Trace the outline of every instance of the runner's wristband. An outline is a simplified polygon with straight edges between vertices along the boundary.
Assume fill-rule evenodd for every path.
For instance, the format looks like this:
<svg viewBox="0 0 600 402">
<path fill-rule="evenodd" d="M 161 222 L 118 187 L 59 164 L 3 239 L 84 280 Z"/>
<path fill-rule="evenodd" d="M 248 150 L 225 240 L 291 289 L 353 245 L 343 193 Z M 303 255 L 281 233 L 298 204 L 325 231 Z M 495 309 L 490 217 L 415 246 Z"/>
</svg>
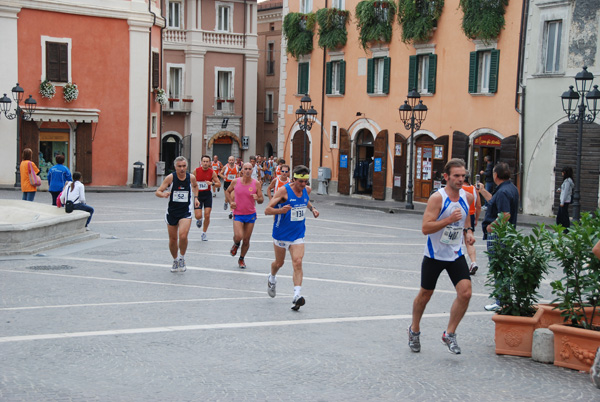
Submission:
<svg viewBox="0 0 600 402">
<path fill-rule="evenodd" d="M 468 232 L 470 230 L 474 232 L 474 228 L 472 227 L 468 227 L 463 229 L 464 232 Z"/>
</svg>

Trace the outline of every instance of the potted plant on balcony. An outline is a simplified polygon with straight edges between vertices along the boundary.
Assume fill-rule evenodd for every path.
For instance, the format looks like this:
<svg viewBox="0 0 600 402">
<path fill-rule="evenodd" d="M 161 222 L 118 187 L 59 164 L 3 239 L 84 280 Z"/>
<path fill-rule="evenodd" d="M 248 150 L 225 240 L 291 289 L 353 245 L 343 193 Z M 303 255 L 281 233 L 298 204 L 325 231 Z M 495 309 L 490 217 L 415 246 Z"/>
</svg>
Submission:
<svg viewBox="0 0 600 402">
<path fill-rule="evenodd" d="M 334 50 L 345 46 L 347 39 L 347 34 L 346 25 L 349 18 L 349 11 L 332 8 L 324 8 L 317 11 L 316 15 L 316 19 L 319 25 L 319 39 L 318 43 L 321 48 L 330 50 Z"/>
<path fill-rule="evenodd" d="M 484 41 L 495 40 L 499 35 L 505 24 L 504 13 L 505 15 L 505 9 L 508 4 L 509 0 L 460 0 L 459 4 L 464 13 L 462 23 L 462 29 L 466 36 L 471 39 L 479 39 Z"/>
<path fill-rule="evenodd" d="M 56 89 L 53 83 L 46 79 L 47 80 L 45 80 L 41 82 L 39 92 L 43 98 L 50 99 L 51 99 L 55 96 L 56 90 Z"/>
<path fill-rule="evenodd" d="M 359 32 L 359 38 L 362 48 L 366 50 L 371 42 L 379 42 L 390 43 L 392 36 L 394 17 L 397 11 L 396 4 L 392 1 L 383 0 L 385 1 L 363 0 L 357 4 L 355 11 L 355 15 Z"/>
<path fill-rule="evenodd" d="M 539 297 L 538 290 L 542 280 L 549 270 L 549 257 L 545 237 L 546 230 L 543 225 L 533 228 L 532 233 L 528 235 L 517 229 L 504 218 L 504 214 L 500 213 L 501 223 L 494 226 L 494 233 L 499 237 L 489 253 L 489 268 L 487 284 L 492 288 L 491 296 L 499 301 L 501 308 L 492 318 L 495 323 L 495 335 L 496 353 L 520 356 L 531 356 L 533 332 L 544 311 L 534 308 Z"/>
<path fill-rule="evenodd" d="M 441 15 L 444 4 L 444 0 L 422 0 L 418 1 L 412 0 L 400 0 L 398 8 L 398 18 L 399 22 L 402 27 L 402 41 L 406 43 L 411 43 L 425 41 L 429 40 L 433 33 L 434 28 L 437 26 L 437 22 Z"/>
<path fill-rule="evenodd" d="M 163 89 L 160 88 L 156 90 L 156 94 L 155 101 L 161 105 L 162 106 L 166 106 L 168 103 L 168 99 L 166 93 L 164 89 Z"/>
<path fill-rule="evenodd" d="M 69 103 L 75 101 L 78 97 L 79 92 L 76 84 L 68 82 L 63 88 L 63 97 L 66 103 Z"/>
<path fill-rule="evenodd" d="M 288 13 L 285 17 L 283 23 L 283 33 L 287 41 L 286 51 L 297 59 L 301 56 L 312 52 L 313 48 L 313 32 L 316 18 L 314 13 L 305 14 L 301 13 Z"/>
<path fill-rule="evenodd" d="M 552 302 L 557 304 L 565 320 L 565 323 L 549 325 L 549 329 L 554 332 L 555 365 L 580 370 L 589 371 L 597 350 L 600 345 L 600 325 L 598 321 L 600 298 L 600 261 L 592 253 L 593 246 L 598 241 L 600 230 L 600 209 L 594 217 L 588 213 L 583 213 L 579 222 L 574 221 L 567 234 L 561 226 L 552 226 L 556 232 L 548 234 L 552 256 L 562 266 L 564 277 L 552 282 L 553 293 L 557 298 Z"/>
</svg>

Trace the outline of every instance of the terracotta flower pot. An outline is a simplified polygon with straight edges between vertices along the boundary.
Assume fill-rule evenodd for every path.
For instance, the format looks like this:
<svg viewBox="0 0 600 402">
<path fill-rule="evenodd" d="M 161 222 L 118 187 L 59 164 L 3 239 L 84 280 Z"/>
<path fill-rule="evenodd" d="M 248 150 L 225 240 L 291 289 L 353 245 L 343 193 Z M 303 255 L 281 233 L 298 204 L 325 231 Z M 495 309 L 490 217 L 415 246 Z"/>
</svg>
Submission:
<svg viewBox="0 0 600 402">
<path fill-rule="evenodd" d="M 595 357 L 596 351 L 600 345 L 600 331 L 587 330 L 562 324 L 552 324 L 549 328 L 554 334 L 554 365 L 573 369 L 583 371 L 589 372 Z"/>
<path fill-rule="evenodd" d="M 496 314 L 491 318 L 495 323 L 495 334 L 496 354 L 500 354 L 518 356 L 531 357 L 532 349 L 533 333 L 537 326 L 539 321 L 544 313 L 544 311 L 539 309 L 533 317 L 529 317 L 513 316 Z"/>
<path fill-rule="evenodd" d="M 564 319 L 561 315 L 562 310 L 558 309 L 554 309 L 558 304 L 538 304 L 536 308 L 543 310 L 544 313 L 538 324 L 538 328 L 547 328 L 553 324 L 563 324 L 565 323 Z M 600 310 L 597 310 L 592 321 L 593 325 L 600 326 Z M 589 320 L 591 316 L 593 309 L 592 307 L 583 307 Z"/>
</svg>

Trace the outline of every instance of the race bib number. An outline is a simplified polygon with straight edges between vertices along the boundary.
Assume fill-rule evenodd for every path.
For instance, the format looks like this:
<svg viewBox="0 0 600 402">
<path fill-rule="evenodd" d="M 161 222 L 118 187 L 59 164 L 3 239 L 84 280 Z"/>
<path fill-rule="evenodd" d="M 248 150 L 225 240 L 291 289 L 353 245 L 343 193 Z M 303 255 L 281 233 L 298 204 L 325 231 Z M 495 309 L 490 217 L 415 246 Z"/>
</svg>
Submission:
<svg viewBox="0 0 600 402">
<path fill-rule="evenodd" d="M 441 237 L 440 242 L 444 244 L 451 245 L 459 245 L 462 239 L 461 235 L 462 235 L 463 228 L 458 226 L 447 226 L 444 230 Z"/>
<path fill-rule="evenodd" d="M 306 207 L 293 207 L 290 212 L 291 212 L 291 221 L 301 221 L 305 220 L 305 215 Z"/>
<path fill-rule="evenodd" d="M 207 190 L 208 188 L 208 184 L 205 182 L 198 182 L 199 190 Z"/>
<path fill-rule="evenodd" d="M 234 174 L 228 174 L 227 176 L 227 180 L 230 181 L 234 180 L 236 177 L 236 175 Z"/>
<path fill-rule="evenodd" d="M 173 194 L 173 202 L 183 202 L 187 203 L 188 202 L 188 198 L 189 192 L 187 191 L 174 191 Z"/>
</svg>

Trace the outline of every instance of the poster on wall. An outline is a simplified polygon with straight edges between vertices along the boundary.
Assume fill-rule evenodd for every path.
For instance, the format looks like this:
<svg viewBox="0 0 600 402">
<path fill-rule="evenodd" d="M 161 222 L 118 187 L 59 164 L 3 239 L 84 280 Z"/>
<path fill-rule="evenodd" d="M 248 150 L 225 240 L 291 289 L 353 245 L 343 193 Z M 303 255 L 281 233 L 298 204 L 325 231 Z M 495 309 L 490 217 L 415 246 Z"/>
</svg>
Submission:
<svg viewBox="0 0 600 402">
<path fill-rule="evenodd" d="M 394 176 L 394 186 L 397 187 L 401 187 L 402 179 L 401 181 L 401 176 Z"/>
<path fill-rule="evenodd" d="M 395 146 L 395 156 L 402 156 L 402 144 L 400 143 L 396 143 Z"/>
<path fill-rule="evenodd" d="M 340 168 L 347 168 L 348 166 L 348 155 L 340 155 Z"/>
<path fill-rule="evenodd" d="M 380 158 L 375 158 L 374 161 L 374 172 L 381 172 L 382 170 L 382 159 Z"/>
</svg>

